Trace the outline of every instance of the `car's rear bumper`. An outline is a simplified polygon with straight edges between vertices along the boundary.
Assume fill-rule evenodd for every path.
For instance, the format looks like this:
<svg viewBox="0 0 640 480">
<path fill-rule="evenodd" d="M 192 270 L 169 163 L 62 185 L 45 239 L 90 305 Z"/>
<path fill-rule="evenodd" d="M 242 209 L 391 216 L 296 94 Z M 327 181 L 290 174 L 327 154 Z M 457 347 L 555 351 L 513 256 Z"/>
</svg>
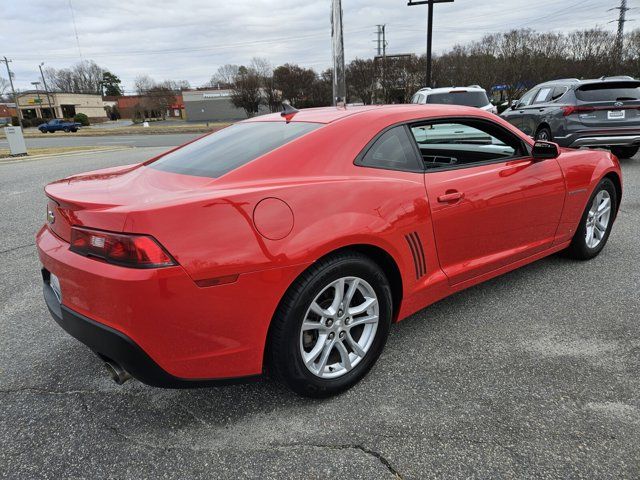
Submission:
<svg viewBox="0 0 640 480">
<path fill-rule="evenodd" d="M 118 365 L 132 376 L 147 385 L 166 388 L 186 388 L 221 385 L 244 382 L 259 379 L 259 375 L 224 379 L 196 379 L 176 377 L 163 369 L 133 340 L 121 332 L 91 319 L 59 303 L 54 291 L 48 282 L 49 271 L 43 268 L 43 291 L 46 304 L 54 320 L 69 334 L 87 346 L 106 360 Z"/>
<path fill-rule="evenodd" d="M 63 298 L 56 310 L 50 294 L 47 303 L 56 320 L 65 330 L 97 352 L 120 364 L 135 377 L 146 383 L 169 386 L 211 384 L 215 380 L 261 375 L 263 368 L 264 347 L 270 322 L 279 300 L 293 280 L 306 267 L 298 266 L 241 274 L 234 283 L 200 288 L 181 266 L 158 269 L 133 269 L 110 264 L 73 253 L 69 249 L 69 244 L 55 235 L 45 225 L 35 238 L 42 267 L 58 277 Z M 45 297 L 51 288 L 45 283 Z"/>
<path fill-rule="evenodd" d="M 574 148 L 585 147 L 590 147 L 625 146 L 640 146 L 640 131 L 626 133 L 610 132 L 592 132 L 587 131 L 579 133 L 554 137 L 554 141 L 564 147 L 570 147 Z"/>
</svg>

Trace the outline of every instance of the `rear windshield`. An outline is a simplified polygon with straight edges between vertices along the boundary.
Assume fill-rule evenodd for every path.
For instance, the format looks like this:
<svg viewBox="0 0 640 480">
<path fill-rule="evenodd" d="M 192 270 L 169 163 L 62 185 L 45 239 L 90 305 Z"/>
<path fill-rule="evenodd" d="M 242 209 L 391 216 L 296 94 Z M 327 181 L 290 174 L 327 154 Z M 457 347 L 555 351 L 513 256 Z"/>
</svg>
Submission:
<svg viewBox="0 0 640 480">
<path fill-rule="evenodd" d="M 318 123 L 296 122 L 287 123 L 283 122 L 252 122 L 236 124 L 202 138 L 162 157 L 149 165 L 153 168 L 174 173 L 217 178 L 323 125 Z"/>
<path fill-rule="evenodd" d="M 479 107 L 484 107 L 490 103 L 485 92 L 474 92 L 463 91 L 459 92 L 439 93 L 429 94 L 427 98 L 427 103 L 432 104 L 446 104 Z"/>
<path fill-rule="evenodd" d="M 603 83 L 589 84 L 582 86 L 576 90 L 576 96 L 580 101 L 587 102 L 595 102 L 636 100 L 640 100 L 640 82 L 607 82 Z"/>
</svg>

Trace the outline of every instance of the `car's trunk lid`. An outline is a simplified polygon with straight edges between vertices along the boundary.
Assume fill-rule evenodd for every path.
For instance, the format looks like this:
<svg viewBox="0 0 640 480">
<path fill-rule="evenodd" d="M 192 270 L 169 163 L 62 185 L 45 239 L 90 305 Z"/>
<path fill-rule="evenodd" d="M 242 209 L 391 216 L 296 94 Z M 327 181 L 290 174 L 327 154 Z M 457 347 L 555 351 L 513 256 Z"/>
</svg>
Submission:
<svg viewBox="0 0 640 480">
<path fill-rule="evenodd" d="M 619 129 L 640 127 L 640 81 L 601 81 L 600 82 L 588 83 L 582 85 L 576 89 L 575 94 L 578 101 L 575 113 L 584 127 L 593 127 L 607 129 Z"/>
<path fill-rule="evenodd" d="M 48 198 L 47 213 L 47 221 L 51 230 L 61 238 L 68 242 L 71 236 L 71 227 L 75 225 L 114 231 L 122 231 L 128 212 L 135 208 L 153 203 L 170 202 L 181 196 L 175 193 L 188 195 L 212 183 L 212 178 L 182 175 L 158 170 L 141 165 L 130 165 L 96 171 L 70 177 L 50 184 L 44 189 Z"/>
</svg>

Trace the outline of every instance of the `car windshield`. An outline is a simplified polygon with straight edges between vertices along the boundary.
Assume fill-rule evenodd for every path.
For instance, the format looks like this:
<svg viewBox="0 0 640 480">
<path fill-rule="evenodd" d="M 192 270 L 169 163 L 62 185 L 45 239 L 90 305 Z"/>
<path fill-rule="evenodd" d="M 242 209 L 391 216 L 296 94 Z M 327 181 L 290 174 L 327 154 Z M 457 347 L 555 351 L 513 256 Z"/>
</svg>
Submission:
<svg viewBox="0 0 640 480">
<path fill-rule="evenodd" d="M 318 123 L 298 122 L 251 122 L 237 124 L 223 129 L 167 154 L 150 164 L 151 168 L 182 174 L 217 178 L 323 125 Z"/>
<path fill-rule="evenodd" d="M 467 106 L 480 107 L 484 107 L 490 103 L 485 92 L 479 91 L 452 91 L 447 93 L 437 93 L 429 94 L 427 98 L 427 103 L 432 104 L 446 104 Z"/>
<path fill-rule="evenodd" d="M 589 84 L 582 86 L 576 90 L 576 96 L 580 101 L 587 102 L 601 102 L 608 101 L 610 102 L 640 100 L 640 82 L 608 82 L 604 83 Z"/>
</svg>

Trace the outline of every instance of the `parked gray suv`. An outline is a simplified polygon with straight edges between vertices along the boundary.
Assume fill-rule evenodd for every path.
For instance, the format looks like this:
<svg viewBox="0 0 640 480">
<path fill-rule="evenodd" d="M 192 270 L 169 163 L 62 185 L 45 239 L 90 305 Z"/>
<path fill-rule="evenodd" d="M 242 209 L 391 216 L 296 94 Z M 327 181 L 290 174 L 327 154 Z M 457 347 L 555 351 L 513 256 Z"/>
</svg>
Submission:
<svg viewBox="0 0 640 480">
<path fill-rule="evenodd" d="M 591 80 L 563 79 L 543 83 L 528 91 L 521 99 L 513 101 L 510 109 L 503 112 L 501 116 L 527 134 L 536 139 L 553 141 L 564 147 L 608 147 L 618 158 L 632 158 L 640 148 L 640 81 L 627 76 L 617 76 Z"/>
</svg>

